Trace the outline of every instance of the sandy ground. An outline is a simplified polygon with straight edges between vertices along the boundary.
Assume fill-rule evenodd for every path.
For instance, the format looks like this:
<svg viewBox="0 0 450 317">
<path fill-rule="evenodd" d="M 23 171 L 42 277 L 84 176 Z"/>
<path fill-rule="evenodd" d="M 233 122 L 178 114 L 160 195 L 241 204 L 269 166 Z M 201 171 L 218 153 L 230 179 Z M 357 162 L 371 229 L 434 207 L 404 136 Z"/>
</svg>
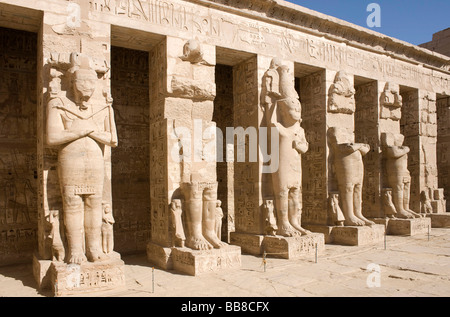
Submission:
<svg viewBox="0 0 450 317">
<path fill-rule="evenodd" d="M 268 258 L 265 269 L 261 257 L 242 255 L 242 268 L 235 270 L 225 270 L 218 273 L 209 273 L 195 277 L 152 268 L 144 254 L 123 257 L 126 267 L 126 289 L 88 294 L 89 297 L 222 297 L 401 297 L 448 297 L 450 293 L 450 229 L 441 229 L 433 228 L 429 237 L 427 234 L 410 237 L 402 236 L 387 236 L 386 249 L 384 243 L 366 247 L 353 247 L 327 244 L 323 253 L 319 255 L 316 263 L 314 256 L 297 260 L 289 260 Z M 46 297 L 52 294 L 37 291 L 30 264 L 0 267 L 0 297 Z"/>
</svg>

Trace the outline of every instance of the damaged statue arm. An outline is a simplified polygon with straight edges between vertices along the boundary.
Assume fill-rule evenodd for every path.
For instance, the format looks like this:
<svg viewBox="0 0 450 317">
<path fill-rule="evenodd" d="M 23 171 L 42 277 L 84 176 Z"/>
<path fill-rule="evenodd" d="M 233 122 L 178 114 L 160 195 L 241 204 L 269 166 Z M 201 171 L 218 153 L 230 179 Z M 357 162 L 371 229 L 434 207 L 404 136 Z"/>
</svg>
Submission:
<svg viewBox="0 0 450 317">
<path fill-rule="evenodd" d="M 405 155 L 410 151 L 409 147 L 405 146 L 392 146 L 390 147 L 386 147 L 385 151 L 386 151 L 387 156 L 393 158 L 399 158 Z"/>
<path fill-rule="evenodd" d="M 118 143 L 118 141 L 116 129 L 114 121 L 113 113 L 112 108 L 109 108 L 109 115 L 105 117 L 104 123 L 104 127 L 105 131 L 99 132 L 101 131 L 96 131 L 89 134 L 89 138 L 90 137 L 98 142 L 111 147 L 117 147 Z"/>
<path fill-rule="evenodd" d="M 59 102 L 55 101 L 49 101 L 49 111 L 47 121 L 47 128 L 46 141 L 47 145 L 51 146 L 55 146 L 65 144 L 86 136 L 93 132 L 93 130 L 85 130 L 71 131 L 65 130 L 60 111 L 57 107 Z"/>
</svg>

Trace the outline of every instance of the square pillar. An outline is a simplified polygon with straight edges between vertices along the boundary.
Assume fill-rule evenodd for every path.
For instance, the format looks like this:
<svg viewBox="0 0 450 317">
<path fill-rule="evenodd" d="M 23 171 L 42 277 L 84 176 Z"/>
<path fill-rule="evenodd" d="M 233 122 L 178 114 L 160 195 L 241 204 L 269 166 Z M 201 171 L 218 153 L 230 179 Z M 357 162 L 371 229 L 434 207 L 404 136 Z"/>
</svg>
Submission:
<svg viewBox="0 0 450 317">
<path fill-rule="evenodd" d="M 165 269 L 175 269 L 193 275 L 205 272 L 240 266 L 240 248 L 221 242 L 217 233 L 213 234 L 207 233 L 210 224 L 216 222 L 220 228 L 220 211 L 217 205 L 217 182 L 216 169 L 218 132 L 213 121 L 214 101 L 216 95 L 215 76 L 215 46 L 193 40 L 187 40 L 168 36 L 150 52 L 150 122 L 150 160 L 153 167 L 150 177 L 151 215 L 151 240 L 147 245 L 147 257 L 149 261 Z"/>
<path fill-rule="evenodd" d="M 113 251 L 112 225 L 110 221 L 114 208 L 111 195 L 111 146 L 117 146 L 117 141 L 110 88 L 110 25 L 105 23 L 89 21 L 89 8 L 75 2 L 66 4 L 76 11 L 75 19 L 68 19 L 67 12 L 59 13 L 43 11 L 43 19 L 38 40 L 38 87 L 39 93 L 37 117 L 38 187 L 38 251 L 33 262 L 35 277 L 40 288 L 52 288 L 56 296 L 68 294 L 78 294 L 98 290 L 113 289 L 123 287 L 125 282 L 123 263 L 119 254 Z M 80 175 L 73 170 L 82 159 L 67 149 L 71 141 L 56 141 L 49 134 L 59 137 L 73 130 L 78 131 L 72 124 L 88 124 L 96 115 L 105 117 L 108 122 L 107 127 L 99 128 L 99 133 L 109 133 L 102 141 L 96 141 L 102 152 L 95 151 L 96 172 L 90 172 L 89 180 L 69 184 L 72 180 L 61 181 L 59 170 Z M 80 243 L 87 260 L 80 260 L 81 254 L 75 255 L 69 245 L 67 230 L 68 216 L 67 206 L 63 207 L 63 195 L 73 195 L 74 200 L 92 200 L 88 205 L 95 209 L 95 234 L 83 225 Z M 75 78 L 79 69 L 83 70 L 85 75 L 89 72 L 90 87 L 96 87 L 88 99 L 87 105 L 80 104 L 75 93 Z M 99 222 L 105 221 L 109 231 L 109 245 L 102 243 L 102 235 Z M 98 283 L 84 278 L 105 275 L 117 274 L 114 279 L 107 278 Z M 76 280 L 82 280 L 87 284 L 73 283 L 68 279 L 73 279 L 74 275 L 68 277 L 66 273 L 74 267 Z M 73 223 L 83 222 L 88 216 L 84 211 L 77 209 L 80 218 Z M 62 116 L 50 120 L 50 112 L 60 111 Z M 71 162 L 66 168 L 61 165 L 63 151 L 66 159 Z M 81 115 L 82 107 L 93 113 L 91 117 Z M 95 147 L 91 137 L 84 136 L 89 144 Z M 49 131 L 57 127 L 62 127 L 62 132 Z M 90 241 L 101 241 L 94 246 L 89 246 Z M 103 259 L 101 266 L 96 260 L 99 256 Z M 107 210 L 112 212 L 106 217 Z M 73 143 L 80 141 L 78 137 Z M 52 271 L 57 266 L 58 270 Z"/>
</svg>

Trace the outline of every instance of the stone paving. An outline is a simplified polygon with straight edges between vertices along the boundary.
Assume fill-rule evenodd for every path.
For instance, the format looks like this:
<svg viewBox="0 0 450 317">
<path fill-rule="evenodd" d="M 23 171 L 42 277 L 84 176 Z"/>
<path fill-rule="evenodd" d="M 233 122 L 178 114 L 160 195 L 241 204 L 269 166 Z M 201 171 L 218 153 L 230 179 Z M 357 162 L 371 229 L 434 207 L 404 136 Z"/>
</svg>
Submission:
<svg viewBox="0 0 450 317">
<path fill-rule="evenodd" d="M 146 254 L 123 256 L 126 266 L 126 289 L 89 294 L 85 296 L 114 297 L 271 297 L 448 297 L 450 293 L 450 229 L 441 229 L 433 228 L 429 234 L 408 237 L 404 236 L 386 236 L 386 250 L 384 243 L 367 247 L 355 247 L 327 244 L 324 251 L 319 255 L 316 262 L 315 256 L 298 260 L 290 260 L 267 258 L 265 269 L 261 257 L 242 255 L 242 267 L 237 270 L 226 270 L 219 273 L 209 273 L 195 277 L 152 268 L 146 259 Z M 37 292 L 30 264 L 0 267 L 0 296 L 11 297 L 36 297 L 51 296 L 49 292 Z M 380 270 L 379 279 L 377 273 L 369 268 L 378 266 Z"/>
</svg>

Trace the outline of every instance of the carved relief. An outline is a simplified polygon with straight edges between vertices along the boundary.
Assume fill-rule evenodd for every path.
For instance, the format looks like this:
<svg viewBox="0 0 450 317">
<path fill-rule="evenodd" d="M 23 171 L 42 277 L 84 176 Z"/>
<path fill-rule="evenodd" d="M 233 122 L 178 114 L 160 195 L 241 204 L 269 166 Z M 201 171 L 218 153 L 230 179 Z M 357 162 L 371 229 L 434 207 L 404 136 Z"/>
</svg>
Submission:
<svg viewBox="0 0 450 317">
<path fill-rule="evenodd" d="M 112 46 L 111 51 L 111 93 L 114 98 L 114 111 L 118 137 L 121 141 L 121 146 L 113 149 L 111 154 L 112 168 L 112 192 L 115 222 L 114 227 L 116 240 L 115 247 L 116 252 L 125 252 L 142 251 L 146 249 L 146 244 L 150 236 L 150 152 L 149 103 L 149 53 Z"/>
<path fill-rule="evenodd" d="M 36 86 L 37 78 L 36 69 L 37 61 L 36 34 L 12 29 L 0 28 L 0 266 L 30 260 L 34 251 L 36 244 L 38 196 L 37 189 L 37 156 L 36 145 L 37 115 Z"/>
</svg>

